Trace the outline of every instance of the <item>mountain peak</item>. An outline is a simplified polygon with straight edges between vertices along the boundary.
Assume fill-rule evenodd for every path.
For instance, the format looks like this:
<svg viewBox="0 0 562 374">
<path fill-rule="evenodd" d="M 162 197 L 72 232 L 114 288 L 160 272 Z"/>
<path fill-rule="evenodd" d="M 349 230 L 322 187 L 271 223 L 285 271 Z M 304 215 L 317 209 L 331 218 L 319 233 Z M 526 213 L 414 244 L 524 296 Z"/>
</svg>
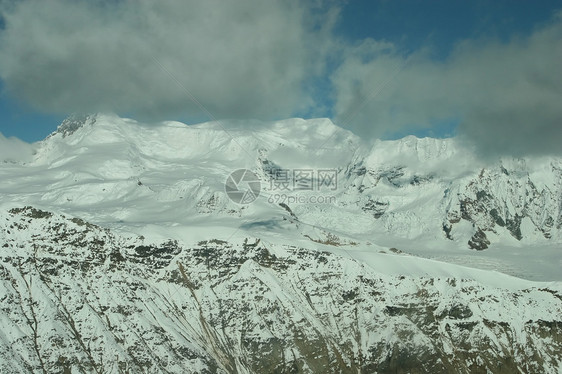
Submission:
<svg viewBox="0 0 562 374">
<path fill-rule="evenodd" d="M 97 121 L 97 114 L 72 114 L 64 120 L 58 127 L 49 137 L 59 134 L 64 138 L 71 135 L 79 129 L 87 124 L 92 125 Z"/>
</svg>

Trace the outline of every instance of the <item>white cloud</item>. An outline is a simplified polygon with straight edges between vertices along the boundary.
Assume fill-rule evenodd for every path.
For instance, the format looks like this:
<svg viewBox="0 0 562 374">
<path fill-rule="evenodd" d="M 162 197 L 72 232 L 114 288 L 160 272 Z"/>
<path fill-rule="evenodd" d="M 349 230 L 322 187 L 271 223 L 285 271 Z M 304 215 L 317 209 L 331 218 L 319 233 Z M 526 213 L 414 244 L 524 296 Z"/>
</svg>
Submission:
<svg viewBox="0 0 562 374">
<path fill-rule="evenodd" d="M 409 129 L 431 127 L 436 121 L 457 118 L 462 121 L 458 130 L 460 136 L 476 145 L 481 155 L 561 153 L 562 149 L 562 75 L 559 70 L 562 59 L 562 18 L 557 16 L 549 25 L 537 30 L 529 37 L 514 39 L 507 43 L 490 40 L 470 40 L 459 43 L 447 60 L 439 62 L 431 59 L 428 51 L 419 51 L 406 58 L 390 45 L 380 49 L 380 43 L 366 42 L 349 56 L 332 77 L 336 92 L 336 121 L 365 136 L 379 136 Z"/>
<path fill-rule="evenodd" d="M 0 133 L 0 162 L 26 162 L 31 161 L 35 152 L 35 147 L 31 144 L 25 142 L 13 137 L 8 138 L 4 137 L 2 133 Z"/>
<path fill-rule="evenodd" d="M 226 1 L 216 0 L 126 0 L 113 2 L 77 0 L 23 0 L 4 8 L 3 16 L 7 25 L 0 38 L 0 74 L 9 92 L 41 110 L 61 113 L 103 111 L 170 118 L 179 114 L 196 113 L 199 109 L 190 99 L 190 93 L 216 117 L 283 117 L 314 106 L 306 86 L 307 81 L 322 71 L 330 22 L 334 13 L 318 11 L 305 2 L 249 0 Z"/>
</svg>

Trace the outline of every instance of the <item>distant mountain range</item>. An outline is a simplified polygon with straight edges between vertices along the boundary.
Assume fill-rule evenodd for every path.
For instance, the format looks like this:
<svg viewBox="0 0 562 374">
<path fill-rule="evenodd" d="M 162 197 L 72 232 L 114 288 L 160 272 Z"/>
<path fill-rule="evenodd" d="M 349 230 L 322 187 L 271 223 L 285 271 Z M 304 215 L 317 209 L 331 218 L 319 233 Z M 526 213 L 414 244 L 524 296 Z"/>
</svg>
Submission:
<svg viewBox="0 0 562 374">
<path fill-rule="evenodd" d="M 239 217 L 246 220 L 261 219 L 263 210 L 270 210 L 263 216 L 274 217 L 284 210 L 266 198 L 274 194 L 334 197 L 330 204 L 314 204 L 285 201 L 300 222 L 327 230 L 368 236 L 376 232 L 407 239 L 427 239 L 480 250 L 499 244 L 545 244 L 562 242 L 562 158 L 480 160 L 455 139 L 440 139 L 408 137 L 394 141 L 380 141 L 367 145 L 351 133 L 336 126 L 327 119 L 305 120 L 293 119 L 271 123 L 249 122 L 208 123 L 192 126 L 171 122 L 150 126 L 107 114 L 68 118 L 57 131 L 40 143 L 34 161 L 19 169 L 15 166 L 4 172 L 11 184 L 0 186 L 6 200 L 20 199 L 85 215 L 100 223 L 138 218 L 139 210 L 158 210 L 169 205 L 171 216 L 176 216 L 178 209 L 199 221 L 209 216 Z M 241 168 L 250 169 L 263 179 L 264 193 L 256 203 L 261 211 L 232 203 L 224 192 L 224 182 L 230 172 Z M 303 190 L 271 188 L 271 168 L 289 171 L 291 175 L 300 170 L 332 170 L 337 172 L 337 188 Z M 11 185 L 20 187 L 11 191 Z"/>
</svg>

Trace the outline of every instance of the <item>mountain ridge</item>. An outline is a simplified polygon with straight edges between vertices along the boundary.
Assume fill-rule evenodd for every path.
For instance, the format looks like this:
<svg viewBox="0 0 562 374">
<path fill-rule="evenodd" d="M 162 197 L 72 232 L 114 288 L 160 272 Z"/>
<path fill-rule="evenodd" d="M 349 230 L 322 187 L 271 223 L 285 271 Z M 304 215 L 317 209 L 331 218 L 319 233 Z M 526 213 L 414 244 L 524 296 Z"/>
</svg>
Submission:
<svg viewBox="0 0 562 374">
<path fill-rule="evenodd" d="M 52 210 L 69 213 L 108 227 L 142 233 L 144 225 L 156 224 L 167 228 L 209 225 L 211 231 L 216 223 L 251 234 L 259 227 L 267 235 L 278 238 L 289 235 L 305 242 L 312 240 L 326 241 L 327 235 L 346 237 L 344 242 L 357 244 L 362 248 L 369 243 L 393 247 L 426 257 L 449 258 L 461 255 L 465 265 L 474 258 L 464 249 L 483 250 L 503 248 L 507 256 L 529 246 L 528 254 L 516 264 L 506 262 L 506 268 L 522 267 L 534 251 L 545 252 L 545 256 L 556 259 L 554 246 L 562 244 L 562 160 L 558 158 L 504 158 L 486 164 L 454 138 L 442 139 L 408 137 L 390 141 L 376 141 L 370 145 L 326 119 L 307 120 L 293 119 L 264 123 L 256 121 L 212 122 L 191 126 L 175 122 L 167 122 L 152 126 L 112 115 L 99 115 L 66 120 L 59 130 L 39 144 L 33 161 L 21 166 L 8 164 L 1 170 L 0 201 L 20 201 Z M 262 185 L 261 195 L 253 204 L 241 205 L 231 202 L 224 190 L 224 183 L 230 173 L 238 169 L 249 169 L 259 177 Z M 333 171 L 337 185 L 334 189 L 318 188 L 318 180 L 312 180 L 313 190 L 279 189 L 272 177 L 276 170 L 294 171 Z M 493 262 L 507 261 L 497 250 L 481 256 L 496 256 Z"/>
<path fill-rule="evenodd" d="M 156 242 L 134 235 L 124 236 L 74 217 L 61 215 L 27 206 L 0 211 L 1 287 L 5 291 L 0 315 L 5 323 L 0 339 L 1 369 L 5 373 L 54 371 L 111 373 L 148 371 L 158 373 L 190 372 L 251 373 L 282 371 L 309 372 L 452 372 L 558 372 L 562 367 L 560 334 L 562 305 L 562 289 L 559 282 L 549 284 L 523 281 L 509 289 L 483 285 L 479 280 L 383 274 L 362 262 L 329 252 L 263 242 L 257 238 L 229 241 L 210 239 L 187 245 L 171 240 Z M 397 254 L 378 254 L 392 261 Z"/>
</svg>

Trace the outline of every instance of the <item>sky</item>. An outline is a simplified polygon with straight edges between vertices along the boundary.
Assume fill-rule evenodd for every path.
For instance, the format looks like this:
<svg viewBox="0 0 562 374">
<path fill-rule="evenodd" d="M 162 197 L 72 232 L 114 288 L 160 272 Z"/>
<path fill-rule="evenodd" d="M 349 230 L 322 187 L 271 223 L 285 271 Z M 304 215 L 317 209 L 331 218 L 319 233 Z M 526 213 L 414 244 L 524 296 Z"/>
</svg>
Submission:
<svg viewBox="0 0 562 374">
<path fill-rule="evenodd" d="M 271 119 L 327 117 L 365 139 L 391 139 L 408 135 L 443 137 L 458 136 L 482 154 L 491 156 L 562 155 L 562 75 L 559 71 L 562 58 L 562 2 L 505 0 L 486 1 L 322 0 L 239 0 L 235 2 L 222 0 L 88 0 L 0 0 L 0 131 L 4 145 L 13 136 L 30 143 L 44 138 L 70 113 L 112 112 L 146 122 L 173 120 L 191 123 L 220 119 Z"/>
</svg>

